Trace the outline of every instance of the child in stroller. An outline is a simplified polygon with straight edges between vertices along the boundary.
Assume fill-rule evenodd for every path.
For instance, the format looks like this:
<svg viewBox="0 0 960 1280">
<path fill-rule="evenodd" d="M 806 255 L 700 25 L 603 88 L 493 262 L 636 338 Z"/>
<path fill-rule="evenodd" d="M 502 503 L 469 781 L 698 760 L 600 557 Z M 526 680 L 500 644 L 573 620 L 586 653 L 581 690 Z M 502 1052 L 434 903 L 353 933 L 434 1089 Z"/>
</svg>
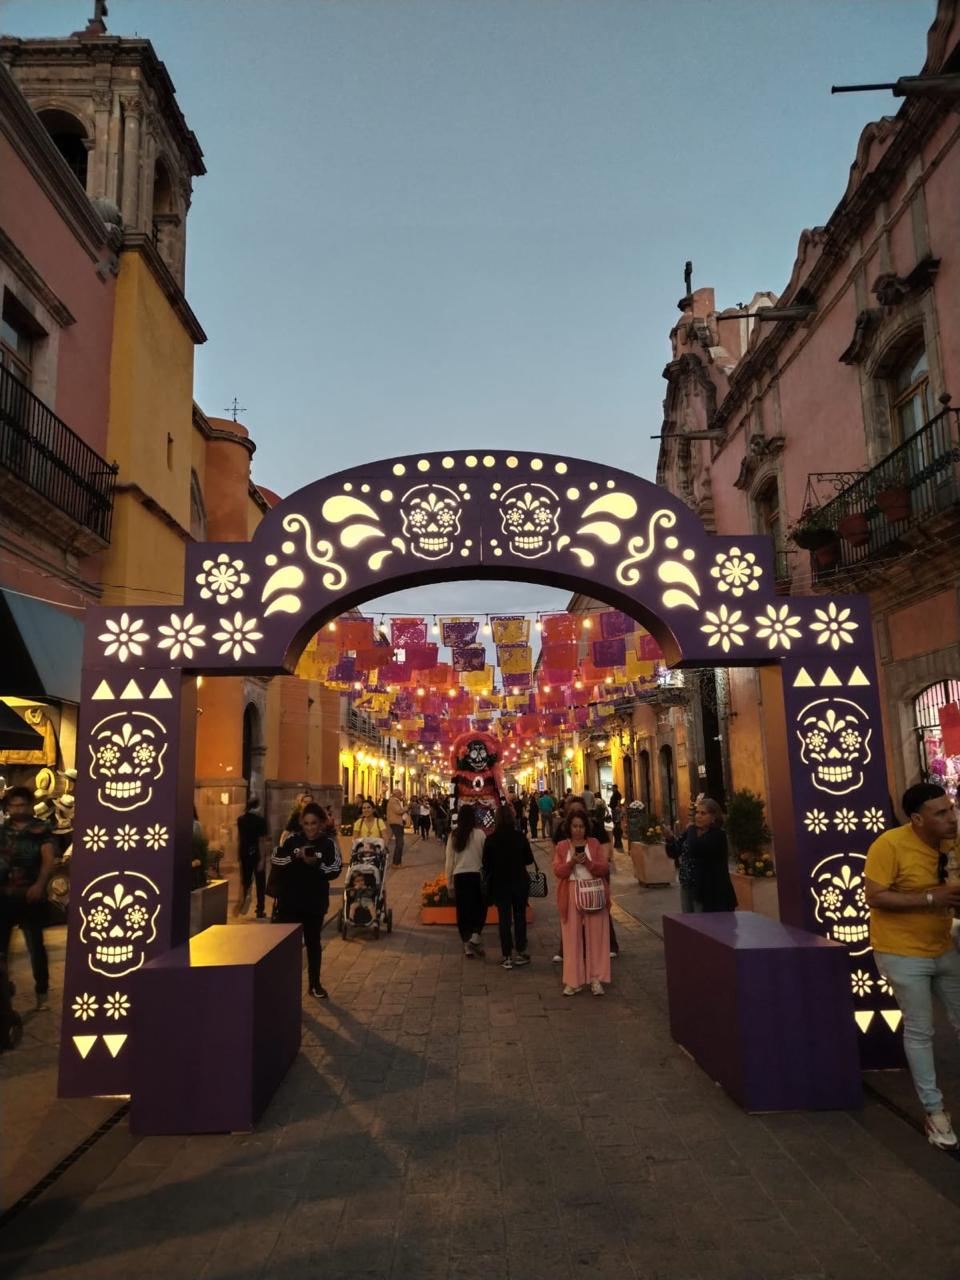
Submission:
<svg viewBox="0 0 960 1280">
<path fill-rule="evenodd" d="M 346 938 L 348 928 L 363 929 L 372 928 L 375 936 L 379 936 L 380 924 L 385 923 L 388 932 L 392 931 L 392 911 L 387 910 L 384 883 L 386 855 L 383 839 L 367 837 L 355 841 L 348 869 L 341 920 L 341 935 Z"/>
</svg>

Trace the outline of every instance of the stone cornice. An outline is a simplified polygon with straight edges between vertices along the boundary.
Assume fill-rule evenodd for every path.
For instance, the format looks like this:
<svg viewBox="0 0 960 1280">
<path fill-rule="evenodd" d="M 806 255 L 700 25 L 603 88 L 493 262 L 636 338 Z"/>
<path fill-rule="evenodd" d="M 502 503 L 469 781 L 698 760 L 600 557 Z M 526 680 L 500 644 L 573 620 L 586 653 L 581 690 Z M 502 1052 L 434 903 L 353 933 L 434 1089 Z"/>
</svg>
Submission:
<svg viewBox="0 0 960 1280">
<path fill-rule="evenodd" d="M 56 320 L 61 327 L 68 327 L 76 322 L 75 318 L 68 308 L 53 291 L 4 230 L 0 226 L 0 260 L 5 261 L 14 273 L 18 275 L 33 296 L 38 299 Z"/>
<path fill-rule="evenodd" d="M 131 496 L 152 514 L 156 516 L 184 542 L 193 542 L 190 532 L 166 509 L 153 498 L 138 484 L 134 482 L 116 484 L 115 496 L 127 495 Z"/>
<path fill-rule="evenodd" d="M 23 97 L 15 81 L 5 67 L 0 64 L 0 130 L 63 218 L 93 263 L 98 263 L 107 245 L 107 229 L 75 176 L 60 154 L 38 117 Z"/>
<path fill-rule="evenodd" d="M 177 102 L 175 88 L 164 63 L 158 58 L 151 42 L 145 39 L 102 36 L 87 38 L 22 39 L 5 35 L 0 40 L 0 59 L 10 65 L 15 64 L 21 52 L 28 55 L 31 64 L 61 67 L 73 63 L 85 67 L 139 67 L 158 100 L 158 104 L 168 122 L 194 176 L 201 176 L 206 172 L 202 150 L 194 132 L 189 128 Z"/>
<path fill-rule="evenodd" d="M 206 335 L 199 322 L 186 300 L 185 296 L 149 236 L 143 233 L 124 231 L 121 253 L 134 252 L 141 256 L 173 308 L 196 345 L 206 342 Z"/>
</svg>

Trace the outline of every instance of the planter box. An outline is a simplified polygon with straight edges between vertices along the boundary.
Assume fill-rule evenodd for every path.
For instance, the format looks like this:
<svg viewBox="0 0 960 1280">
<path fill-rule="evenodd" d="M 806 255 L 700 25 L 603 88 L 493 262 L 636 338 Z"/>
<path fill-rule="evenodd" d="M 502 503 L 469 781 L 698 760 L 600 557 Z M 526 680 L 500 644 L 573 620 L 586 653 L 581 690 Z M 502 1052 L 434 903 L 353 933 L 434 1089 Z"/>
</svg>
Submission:
<svg viewBox="0 0 960 1280">
<path fill-rule="evenodd" d="M 190 938 L 213 925 L 225 925 L 227 921 L 229 882 L 225 880 L 214 880 L 203 887 L 192 891 L 190 897 Z"/>
<path fill-rule="evenodd" d="M 672 859 L 668 858 L 664 844 L 645 844 L 639 841 L 630 841 L 630 854 L 637 879 L 641 884 L 648 886 L 666 886 L 672 884 L 676 877 L 676 866 Z"/>
<path fill-rule="evenodd" d="M 780 916 L 777 883 L 776 877 L 761 877 L 747 876 L 738 872 L 731 872 L 731 878 L 737 897 L 737 909 L 743 911 L 752 911 L 767 918 L 779 920 Z"/>
<path fill-rule="evenodd" d="M 420 913 L 420 923 L 426 925 L 456 925 L 456 912 L 454 906 L 440 906 L 438 907 L 422 907 Z M 486 925 L 498 925 L 499 917 L 496 907 L 491 905 L 487 910 Z M 534 918 L 532 909 L 528 903 L 526 911 L 526 919 L 528 924 L 532 922 Z"/>
</svg>

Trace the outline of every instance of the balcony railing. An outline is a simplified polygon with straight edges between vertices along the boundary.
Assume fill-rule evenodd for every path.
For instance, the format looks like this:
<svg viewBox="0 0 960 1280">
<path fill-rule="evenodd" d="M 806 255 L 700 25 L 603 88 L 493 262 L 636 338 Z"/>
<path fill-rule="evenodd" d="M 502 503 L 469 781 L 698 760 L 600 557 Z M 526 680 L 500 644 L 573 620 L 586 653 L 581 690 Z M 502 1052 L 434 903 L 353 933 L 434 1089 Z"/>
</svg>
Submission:
<svg viewBox="0 0 960 1280">
<path fill-rule="evenodd" d="M 819 565 L 818 578 L 834 568 L 854 567 L 892 549 L 911 527 L 947 513 L 960 504 L 960 410 L 946 408 L 872 469 L 866 471 L 818 511 L 819 522 L 835 530 L 847 529 L 840 543 L 836 566 Z"/>
<path fill-rule="evenodd" d="M 0 476 L 5 471 L 12 474 L 70 519 L 91 531 L 105 542 L 109 543 L 117 467 L 107 463 L 5 368 L 0 365 Z"/>
<path fill-rule="evenodd" d="M 383 738 L 370 717 L 351 707 L 347 711 L 347 721 L 346 726 L 348 731 L 367 742 L 382 748 L 383 744 Z"/>
</svg>

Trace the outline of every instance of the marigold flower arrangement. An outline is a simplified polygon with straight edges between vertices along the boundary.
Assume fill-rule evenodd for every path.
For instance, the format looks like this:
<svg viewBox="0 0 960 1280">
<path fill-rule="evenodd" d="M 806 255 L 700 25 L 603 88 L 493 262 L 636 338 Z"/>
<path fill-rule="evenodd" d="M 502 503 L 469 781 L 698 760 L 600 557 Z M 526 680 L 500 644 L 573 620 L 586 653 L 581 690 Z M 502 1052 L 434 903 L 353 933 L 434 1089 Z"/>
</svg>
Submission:
<svg viewBox="0 0 960 1280">
<path fill-rule="evenodd" d="M 766 852 L 756 854 L 750 853 L 738 855 L 736 870 L 743 875 L 757 877 L 772 877 L 776 874 L 773 860 L 770 854 Z"/>
<path fill-rule="evenodd" d="M 421 902 L 423 907 L 436 907 L 453 905 L 448 893 L 446 877 L 442 873 L 433 880 L 423 883 L 421 894 Z"/>
<path fill-rule="evenodd" d="M 662 826 L 659 819 L 655 815 L 651 814 L 647 816 L 647 822 L 639 837 L 642 843 L 650 845 L 663 843 L 665 838 Z"/>
</svg>

